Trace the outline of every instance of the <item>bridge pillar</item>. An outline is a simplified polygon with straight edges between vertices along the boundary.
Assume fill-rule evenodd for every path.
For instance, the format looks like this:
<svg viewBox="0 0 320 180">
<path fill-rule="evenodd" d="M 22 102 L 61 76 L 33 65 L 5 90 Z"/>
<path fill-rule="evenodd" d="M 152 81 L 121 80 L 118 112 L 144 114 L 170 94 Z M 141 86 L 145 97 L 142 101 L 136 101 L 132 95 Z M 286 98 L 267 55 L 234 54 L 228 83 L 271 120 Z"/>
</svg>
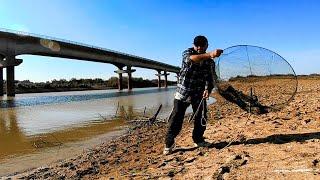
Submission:
<svg viewBox="0 0 320 180">
<path fill-rule="evenodd" d="M 128 90 L 132 90 L 132 75 L 131 66 L 127 66 L 128 80 Z"/>
<path fill-rule="evenodd" d="M 122 75 L 124 72 L 123 68 L 122 70 L 123 67 L 118 66 L 118 70 L 117 71 L 113 71 L 118 74 L 119 78 L 118 76 L 118 90 L 123 90 L 123 76 Z"/>
<path fill-rule="evenodd" d="M 158 74 L 154 74 L 158 77 L 158 85 L 157 83 L 158 88 L 161 88 L 161 71 L 159 70 L 157 70 Z"/>
<path fill-rule="evenodd" d="M 11 97 L 15 96 L 15 90 L 14 75 L 14 66 L 9 66 L 6 68 L 7 82 L 6 80 L 7 92 L 7 96 L 13 96 Z"/>
<path fill-rule="evenodd" d="M 7 90 L 6 88 L 7 96 L 15 96 L 15 90 L 14 67 L 17 66 L 22 63 L 22 59 L 16 59 L 15 56 L 10 56 L 12 55 L 5 57 L 5 60 L 0 60 L 0 65 L 3 69 L 4 67 L 6 68 L 6 72 L 7 78 L 6 82 Z"/>
<path fill-rule="evenodd" d="M 4 83 L 3 78 L 3 69 L 4 68 L 0 67 L 0 96 L 3 96 L 4 94 L 4 92 L 3 81 Z"/>
<path fill-rule="evenodd" d="M 117 74 L 119 75 L 118 80 L 118 88 L 119 90 L 123 90 L 123 80 L 122 73 Z"/>
<path fill-rule="evenodd" d="M 167 84 L 167 76 L 170 74 L 166 72 L 168 71 L 164 71 L 164 74 L 163 74 L 165 78 L 164 85 L 164 86 L 166 89 L 168 85 Z"/>
<path fill-rule="evenodd" d="M 136 71 L 135 69 L 131 69 L 131 66 L 127 66 L 127 69 L 125 70 L 128 74 L 128 90 L 132 90 L 133 85 L 132 80 L 132 73 Z"/>
</svg>

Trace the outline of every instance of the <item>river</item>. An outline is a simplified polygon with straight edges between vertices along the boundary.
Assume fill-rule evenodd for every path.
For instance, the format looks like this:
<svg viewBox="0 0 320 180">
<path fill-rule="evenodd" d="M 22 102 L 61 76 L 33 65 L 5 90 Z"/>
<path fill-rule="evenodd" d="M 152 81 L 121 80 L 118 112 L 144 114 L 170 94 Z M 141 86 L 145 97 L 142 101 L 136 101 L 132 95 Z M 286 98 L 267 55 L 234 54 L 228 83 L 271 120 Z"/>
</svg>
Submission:
<svg viewBox="0 0 320 180">
<path fill-rule="evenodd" d="M 158 117 L 163 119 L 167 118 L 172 108 L 173 100 L 173 94 L 176 87 L 160 88 L 142 88 L 131 91 L 105 90 L 64 92 L 41 93 L 27 94 L 19 94 L 13 98 L 2 97 L 0 100 L 0 176 L 5 175 L 26 169 L 43 165 L 52 162 L 72 157 L 80 153 L 85 149 L 109 140 L 124 133 L 126 125 L 126 119 L 132 119 L 137 116 L 150 116 L 154 114 L 161 103 L 163 105 Z M 187 112 L 191 112 L 190 106 Z"/>
</svg>

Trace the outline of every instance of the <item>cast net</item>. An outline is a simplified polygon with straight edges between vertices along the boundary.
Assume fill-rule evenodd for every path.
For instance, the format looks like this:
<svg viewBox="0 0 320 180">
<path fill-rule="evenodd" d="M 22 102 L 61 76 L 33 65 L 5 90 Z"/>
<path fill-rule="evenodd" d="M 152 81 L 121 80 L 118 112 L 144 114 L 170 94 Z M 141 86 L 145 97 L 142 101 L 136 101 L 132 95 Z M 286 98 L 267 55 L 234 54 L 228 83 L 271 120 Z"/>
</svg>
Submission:
<svg viewBox="0 0 320 180">
<path fill-rule="evenodd" d="M 225 99 L 236 104 L 241 108 L 251 113 L 260 114 L 266 113 L 274 110 L 278 110 L 288 104 L 295 94 L 297 90 L 297 77 L 291 65 L 282 57 L 276 53 L 267 49 L 261 47 L 246 45 L 239 45 L 230 47 L 224 50 L 223 54 L 216 60 L 217 85 L 218 91 Z"/>
</svg>

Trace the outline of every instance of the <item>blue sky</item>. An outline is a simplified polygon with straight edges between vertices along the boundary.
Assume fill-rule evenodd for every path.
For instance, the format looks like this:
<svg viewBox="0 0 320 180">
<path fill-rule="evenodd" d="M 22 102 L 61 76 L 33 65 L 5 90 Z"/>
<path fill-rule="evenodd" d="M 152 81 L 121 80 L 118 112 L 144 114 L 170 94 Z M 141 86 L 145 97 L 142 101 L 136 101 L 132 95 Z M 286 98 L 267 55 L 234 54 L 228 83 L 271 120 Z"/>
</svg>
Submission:
<svg viewBox="0 0 320 180">
<path fill-rule="evenodd" d="M 287 0 L 249 0 L 245 1 L 235 0 L 172 1 L 166 0 L 78 0 L 0 0 L 0 27 L 56 37 L 106 48 L 152 59 L 177 66 L 181 65 L 181 52 L 192 45 L 193 37 L 199 34 L 207 36 L 210 44 L 209 49 L 224 48 L 240 44 L 247 44 L 265 47 L 278 53 L 290 62 L 297 74 L 320 73 L 320 26 L 318 22 L 320 17 L 320 2 L 313 0 L 303 1 Z M 34 56 L 20 56 L 24 61 L 20 66 L 16 67 L 16 79 L 20 80 L 29 79 L 33 81 L 45 81 L 54 79 L 87 78 L 101 78 L 105 79 L 117 75 L 112 71 L 116 69 L 113 65 L 98 63 L 65 59 Z M 156 71 L 138 68 L 132 76 L 154 79 Z M 175 79 L 173 74 L 168 79 Z"/>
</svg>

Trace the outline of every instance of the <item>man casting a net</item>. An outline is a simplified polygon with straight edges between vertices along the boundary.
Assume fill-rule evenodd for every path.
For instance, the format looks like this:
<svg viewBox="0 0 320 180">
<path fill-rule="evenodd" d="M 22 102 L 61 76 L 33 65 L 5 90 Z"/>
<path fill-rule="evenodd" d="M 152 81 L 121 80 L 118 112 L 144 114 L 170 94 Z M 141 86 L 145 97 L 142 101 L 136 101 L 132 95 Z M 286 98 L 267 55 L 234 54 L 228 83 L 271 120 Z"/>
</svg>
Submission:
<svg viewBox="0 0 320 180">
<path fill-rule="evenodd" d="M 203 112 L 206 117 L 207 108 L 206 110 L 206 105 L 199 107 L 200 101 L 204 98 L 208 98 L 213 88 L 214 81 L 212 74 L 215 73 L 213 67 L 213 58 L 220 56 L 223 51 L 221 49 L 217 49 L 210 52 L 206 53 L 208 46 L 208 41 L 206 37 L 202 36 L 198 36 L 194 38 L 194 42 L 193 47 L 188 49 L 183 52 L 182 59 L 182 66 L 179 75 L 178 80 L 177 87 L 174 98 L 174 106 L 169 118 L 169 125 L 165 141 L 165 145 L 164 154 L 170 154 L 172 150 L 175 145 L 175 138 L 181 130 L 185 113 L 188 106 L 191 104 L 194 112 L 197 112 L 194 119 L 194 127 L 192 136 L 195 146 L 199 147 L 208 146 L 210 143 L 205 142 L 203 136 L 206 127 L 201 122 L 202 116 L 201 112 Z M 198 107 L 201 109 L 197 111 Z"/>
</svg>

